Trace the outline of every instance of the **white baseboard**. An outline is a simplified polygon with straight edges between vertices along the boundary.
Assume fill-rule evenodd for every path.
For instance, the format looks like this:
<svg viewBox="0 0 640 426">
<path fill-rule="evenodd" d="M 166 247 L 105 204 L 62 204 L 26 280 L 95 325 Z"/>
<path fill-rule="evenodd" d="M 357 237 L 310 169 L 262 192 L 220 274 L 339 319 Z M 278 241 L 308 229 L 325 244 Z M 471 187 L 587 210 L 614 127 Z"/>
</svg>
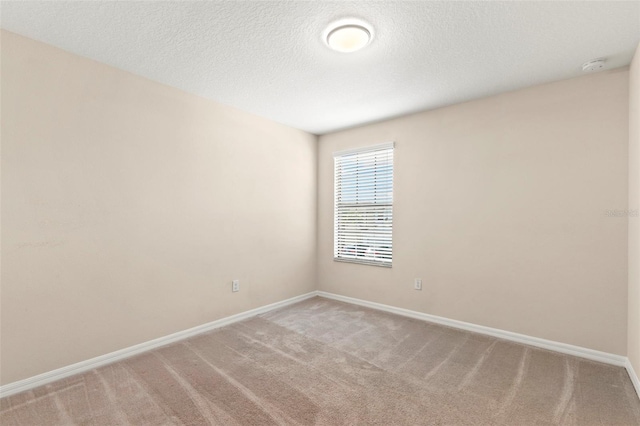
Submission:
<svg viewBox="0 0 640 426">
<path fill-rule="evenodd" d="M 640 379 L 638 375 L 636 373 L 629 359 L 627 358 L 625 365 L 626 368 L 628 373 L 637 393 L 639 398 L 640 398 Z"/>
<path fill-rule="evenodd" d="M 434 323 L 455 328 L 491 336 L 515 342 L 592 360 L 618 366 L 626 367 L 628 362 L 626 357 L 577 346 L 539 338 L 489 327 L 474 324 L 433 315 L 387 305 L 321 291 L 317 291 L 319 296 L 335 300 L 367 307 Z"/>
<path fill-rule="evenodd" d="M 557 352 L 626 368 L 637 393 L 640 399 L 640 380 L 630 361 L 627 357 L 599 351 L 582 347 L 497 329 L 415 311 L 350 297 L 322 291 L 316 291 L 318 296 L 400 315 L 455 328 L 486 335 Z"/>
<path fill-rule="evenodd" d="M 309 293 L 260 307 L 211 322 L 126 348 L 38 375 L 26 379 L 0 386 L 0 398 L 2 398 L 35 388 L 73 375 L 86 372 L 159 347 L 172 343 L 233 323 L 279 308 L 316 296 L 317 292 L 313 291 Z"/>
<path fill-rule="evenodd" d="M 640 398 L 640 380 L 627 357 L 567 344 L 474 324 L 364 300 L 321 291 L 314 291 L 309 293 L 250 310 L 133 346 L 22 380 L 5 385 L 0 387 L 0 398 L 6 397 L 74 375 L 89 371 L 117 361 L 172 343 L 227 325 L 279 308 L 317 296 L 388 312 L 403 316 L 499 338 L 515 342 L 626 368 L 633 384 Z"/>
</svg>

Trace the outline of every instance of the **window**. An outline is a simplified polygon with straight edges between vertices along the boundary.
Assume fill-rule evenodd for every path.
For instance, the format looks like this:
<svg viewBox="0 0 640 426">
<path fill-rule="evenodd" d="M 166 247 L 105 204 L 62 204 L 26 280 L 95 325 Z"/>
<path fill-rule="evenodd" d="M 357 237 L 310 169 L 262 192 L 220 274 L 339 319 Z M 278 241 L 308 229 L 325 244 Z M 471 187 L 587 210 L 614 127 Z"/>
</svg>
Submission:
<svg viewBox="0 0 640 426">
<path fill-rule="evenodd" d="M 381 145 L 334 153 L 335 180 L 334 185 L 334 260 L 391 267 L 392 263 L 392 221 L 393 199 L 393 159 L 394 143 L 387 143 Z"/>
</svg>

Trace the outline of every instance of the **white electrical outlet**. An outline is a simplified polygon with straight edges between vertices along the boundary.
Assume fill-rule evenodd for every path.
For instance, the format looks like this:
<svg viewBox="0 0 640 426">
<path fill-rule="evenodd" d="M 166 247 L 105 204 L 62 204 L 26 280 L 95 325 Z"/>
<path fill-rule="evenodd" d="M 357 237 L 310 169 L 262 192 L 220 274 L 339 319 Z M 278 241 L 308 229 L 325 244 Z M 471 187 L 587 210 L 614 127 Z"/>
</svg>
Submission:
<svg viewBox="0 0 640 426">
<path fill-rule="evenodd" d="M 420 278 L 416 278 L 415 280 L 414 278 L 414 289 L 417 290 L 422 290 L 422 280 Z"/>
<path fill-rule="evenodd" d="M 238 281 L 237 279 L 232 281 L 232 292 L 238 292 L 239 290 L 239 279 Z"/>
</svg>

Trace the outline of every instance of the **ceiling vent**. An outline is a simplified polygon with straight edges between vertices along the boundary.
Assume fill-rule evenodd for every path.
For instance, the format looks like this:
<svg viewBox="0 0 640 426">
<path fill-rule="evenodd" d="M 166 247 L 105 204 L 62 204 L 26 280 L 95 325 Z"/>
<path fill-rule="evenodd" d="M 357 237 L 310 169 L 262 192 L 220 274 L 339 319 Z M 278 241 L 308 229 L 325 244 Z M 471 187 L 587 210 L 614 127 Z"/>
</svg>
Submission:
<svg viewBox="0 0 640 426">
<path fill-rule="evenodd" d="M 595 59 L 587 62 L 582 65 L 582 70 L 585 72 L 594 72 L 602 70 L 604 68 L 606 60 L 601 58 L 602 59 Z"/>
</svg>

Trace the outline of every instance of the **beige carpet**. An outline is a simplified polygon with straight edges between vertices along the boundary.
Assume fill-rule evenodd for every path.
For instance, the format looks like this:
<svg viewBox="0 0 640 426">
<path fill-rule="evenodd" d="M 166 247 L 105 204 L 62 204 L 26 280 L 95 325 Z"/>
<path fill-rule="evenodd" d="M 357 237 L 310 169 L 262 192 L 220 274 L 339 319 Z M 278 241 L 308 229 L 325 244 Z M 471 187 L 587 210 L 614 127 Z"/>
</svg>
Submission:
<svg viewBox="0 0 640 426">
<path fill-rule="evenodd" d="M 640 425 L 640 402 L 624 369 L 593 362 L 321 298 L 315 298 L 102 368 L 1 400 L 1 425 L 179 425 L 421 425 Z"/>
</svg>

